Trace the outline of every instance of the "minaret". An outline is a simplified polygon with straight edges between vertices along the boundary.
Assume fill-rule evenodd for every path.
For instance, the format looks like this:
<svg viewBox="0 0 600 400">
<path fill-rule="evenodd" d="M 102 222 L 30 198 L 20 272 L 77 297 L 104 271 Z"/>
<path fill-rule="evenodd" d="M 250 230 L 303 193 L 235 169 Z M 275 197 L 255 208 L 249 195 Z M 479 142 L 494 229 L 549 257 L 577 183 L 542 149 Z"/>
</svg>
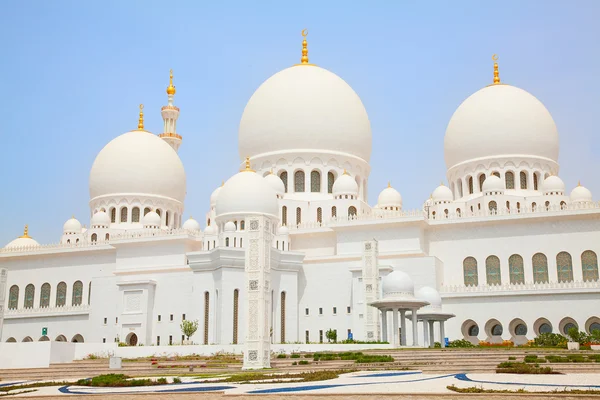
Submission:
<svg viewBox="0 0 600 400">
<path fill-rule="evenodd" d="M 170 84 L 166 90 L 168 97 L 168 105 L 161 107 L 161 113 L 164 123 L 163 133 L 158 136 L 165 140 L 177 152 L 182 140 L 182 136 L 176 133 L 176 125 L 180 110 L 179 108 L 173 105 L 173 101 L 176 90 L 173 84 L 173 70 L 170 70 Z"/>
</svg>

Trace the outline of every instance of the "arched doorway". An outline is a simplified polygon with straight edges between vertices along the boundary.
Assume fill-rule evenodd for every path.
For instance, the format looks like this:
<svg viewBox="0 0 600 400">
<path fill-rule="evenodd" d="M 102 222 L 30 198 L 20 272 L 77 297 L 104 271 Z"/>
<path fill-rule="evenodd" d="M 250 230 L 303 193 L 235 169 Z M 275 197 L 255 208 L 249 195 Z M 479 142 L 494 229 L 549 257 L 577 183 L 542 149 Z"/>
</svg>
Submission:
<svg viewBox="0 0 600 400">
<path fill-rule="evenodd" d="M 22 341 L 23 342 L 33 342 L 33 339 L 29 336 L 25 337 Z"/>
<path fill-rule="evenodd" d="M 8 338 L 6 342 L 9 343 L 15 343 L 17 342 L 15 338 L 13 337 L 9 337 L 11 338 Z"/>
<path fill-rule="evenodd" d="M 82 343 L 84 342 L 84 338 L 80 334 L 76 334 L 72 339 L 71 342 L 76 343 Z"/>
<path fill-rule="evenodd" d="M 136 334 L 134 333 L 129 333 L 127 337 L 126 338 L 126 343 L 130 346 L 137 346 L 138 342 L 138 338 Z"/>
<path fill-rule="evenodd" d="M 67 342 L 67 340 L 65 336 L 64 335 L 60 335 L 56 337 L 55 341 L 60 342 Z"/>
<path fill-rule="evenodd" d="M 40 337 L 38 341 L 49 341 L 51 340 L 47 337 L 49 336 L 43 336 L 41 337 Z"/>
</svg>

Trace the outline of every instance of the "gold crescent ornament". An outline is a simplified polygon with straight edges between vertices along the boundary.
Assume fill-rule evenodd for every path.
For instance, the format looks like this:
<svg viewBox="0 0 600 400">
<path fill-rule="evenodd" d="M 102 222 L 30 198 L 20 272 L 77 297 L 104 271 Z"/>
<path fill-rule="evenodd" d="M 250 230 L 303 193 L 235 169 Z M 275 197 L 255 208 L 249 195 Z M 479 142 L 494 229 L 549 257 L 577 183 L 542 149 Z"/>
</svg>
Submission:
<svg viewBox="0 0 600 400">
<path fill-rule="evenodd" d="M 497 54 L 493 54 L 492 59 L 493 61 L 497 61 L 499 57 L 498 56 Z"/>
<path fill-rule="evenodd" d="M 303 37 L 306 37 L 308 33 L 308 30 L 307 29 L 303 29 L 301 33 Z"/>
</svg>

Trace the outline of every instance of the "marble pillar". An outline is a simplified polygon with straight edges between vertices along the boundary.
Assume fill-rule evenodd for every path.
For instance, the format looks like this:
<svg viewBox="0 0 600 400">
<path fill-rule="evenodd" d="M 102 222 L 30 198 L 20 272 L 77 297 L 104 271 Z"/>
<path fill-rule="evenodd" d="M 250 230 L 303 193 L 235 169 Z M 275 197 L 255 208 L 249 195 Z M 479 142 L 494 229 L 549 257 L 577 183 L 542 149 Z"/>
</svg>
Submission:
<svg viewBox="0 0 600 400">
<path fill-rule="evenodd" d="M 401 318 L 401 340 L 400 342 L 401 346 L 406 346 L 406 319 L 405 315 L 406 311 L 405 310 L 401 310 L 400 312 Z"/>
<path fill-rule="evenodd" d="M 418 341 L 418 336 L 417 313 L 417 309 L 413 309 L 412 312 L 412 330 L 413 338 L 412 345 L 415 347 L 419 346 Z"/>
<path fill-rule="evenodd" d="M 393 343 L 394 347 L 399 347 L 400 344 L 398 340 L 398 310 L 396 309 L 392 309 L 393 330 Z"/>
</svg>

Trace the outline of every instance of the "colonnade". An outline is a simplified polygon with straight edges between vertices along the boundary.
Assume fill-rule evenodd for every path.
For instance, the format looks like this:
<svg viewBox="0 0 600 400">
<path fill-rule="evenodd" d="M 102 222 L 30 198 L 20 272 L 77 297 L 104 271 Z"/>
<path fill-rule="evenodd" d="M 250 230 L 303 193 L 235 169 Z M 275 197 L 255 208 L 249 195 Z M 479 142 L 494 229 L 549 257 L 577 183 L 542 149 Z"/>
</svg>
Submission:
<svg viewBox="0 0 600 400">
<path fill-rule="evenodd" d="M 381 310 L 382 316 L 382 341 L 388 341 L 388 332 L 387 324 L 388 320 L 387 313 L 392 312 L 393 338 L 393 342 L 394 347 L 407 346 L 406 329 L 406 311 L 412 311 L 411 319 L 413 331 L 412 334 L 412 346 L 419 346 L 418 340 L 417 309 L 395 308 L 387 309 Z M 399 314 L 400 316 L 400 336 L 399 333 Z"/>
</svg>

